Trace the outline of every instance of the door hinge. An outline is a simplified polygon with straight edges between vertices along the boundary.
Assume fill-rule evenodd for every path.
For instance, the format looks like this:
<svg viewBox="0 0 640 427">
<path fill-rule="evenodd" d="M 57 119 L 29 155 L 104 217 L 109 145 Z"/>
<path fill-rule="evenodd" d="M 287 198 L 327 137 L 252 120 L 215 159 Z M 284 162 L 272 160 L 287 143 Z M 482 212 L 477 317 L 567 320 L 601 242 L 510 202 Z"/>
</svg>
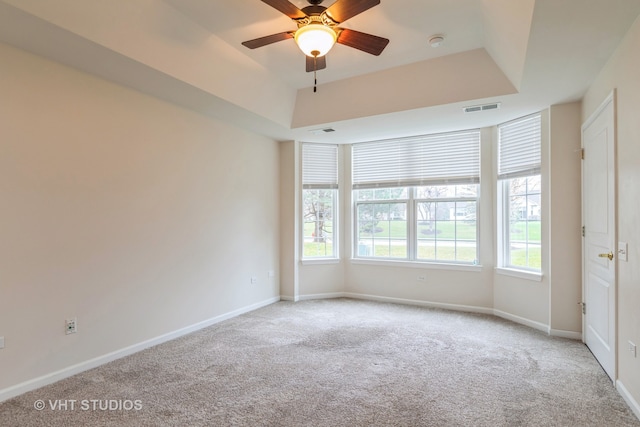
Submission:
<svg viewBox="0 0 640 427">
<path fill-rule="evenodd" d="M 586 303 L 584 302 L 580 302 L 577 304 L 581 305 L 582 309 L 582 314 L 585 315 L 586 315 Z"/>
<path fill-rule="evenodd" d="M 584 160 L 585 158 L 585 151 L 583 147 L 581 150 L 581 159 Z"/>
<path fill-rule="evenodd" d="M 582 226 L 582 237 L 585 237 L 585 226 Z"/>
</svg>

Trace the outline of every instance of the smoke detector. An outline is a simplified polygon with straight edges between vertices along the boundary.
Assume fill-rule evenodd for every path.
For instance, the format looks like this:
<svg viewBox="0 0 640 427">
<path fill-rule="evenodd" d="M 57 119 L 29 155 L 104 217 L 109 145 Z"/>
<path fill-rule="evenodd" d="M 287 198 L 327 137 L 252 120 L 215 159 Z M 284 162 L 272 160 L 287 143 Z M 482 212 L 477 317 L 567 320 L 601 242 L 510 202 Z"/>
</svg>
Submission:
<svg viewBox="0 0 640 427">
<path fill-rule="evenodd" d="M 445 39 L 443 35 L 434 35 L 430 37 L 429 41 L 429 45 L 434 48 L 441 47 L 444 43 Z"/>
</svg>

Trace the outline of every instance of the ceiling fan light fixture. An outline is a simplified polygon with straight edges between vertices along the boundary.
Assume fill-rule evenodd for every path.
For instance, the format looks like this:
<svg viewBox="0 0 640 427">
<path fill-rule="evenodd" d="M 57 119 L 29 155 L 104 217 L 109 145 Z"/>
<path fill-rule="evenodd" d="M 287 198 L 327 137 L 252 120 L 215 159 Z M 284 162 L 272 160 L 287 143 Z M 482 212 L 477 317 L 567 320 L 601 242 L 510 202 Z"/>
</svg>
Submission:
<svg viewBox="0 0 640 427">
<path fill-rule="evenodd" d="M 311 57 L 321 57 L 327 54 L 336 42 L 337 38 L 337 34 L 332 28 L 320 23 L 311 23 L 298 29 L 295 34 L 294 37 L 297 44 L 304 54 Z"/>
</svg>

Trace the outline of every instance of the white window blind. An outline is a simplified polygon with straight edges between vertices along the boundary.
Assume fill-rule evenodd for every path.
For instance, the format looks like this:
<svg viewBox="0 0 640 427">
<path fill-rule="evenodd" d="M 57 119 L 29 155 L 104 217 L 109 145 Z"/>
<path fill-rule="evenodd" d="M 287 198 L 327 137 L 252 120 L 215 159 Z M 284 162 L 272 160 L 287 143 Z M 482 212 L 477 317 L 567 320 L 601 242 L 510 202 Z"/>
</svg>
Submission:
<svg viewBox="0 0 640 427">
<path fill-rule="evenodd" d="M 499 126 L 499 152 L 498 179 L 507 179 L 531 175 L 535 175 L 540 173 L 541 158 L 541 114 L 535 114 Z"/>
<path fill-rule="evenodd" d="M 303 189 L 338 189 L 338 145 L 302 143 L 302 167 Z"/>
<path fill-rule="evenodd" d="M 478 183 L 480 176 L 480 130 L 421 136 L 354 144 L 352 153 L 353 169 L 353 189 L 409 186 Z"/>
</svg>

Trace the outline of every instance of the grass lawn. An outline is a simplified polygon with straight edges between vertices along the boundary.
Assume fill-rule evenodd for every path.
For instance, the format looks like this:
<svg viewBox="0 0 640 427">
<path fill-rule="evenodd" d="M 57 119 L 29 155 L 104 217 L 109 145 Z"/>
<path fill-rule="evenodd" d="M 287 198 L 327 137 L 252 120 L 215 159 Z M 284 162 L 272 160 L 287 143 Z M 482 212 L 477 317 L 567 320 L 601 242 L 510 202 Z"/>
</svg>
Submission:
<svg viewBox="0 0 640 427">
<path fill-rule="evenodd" d="M 476 241 L 477 229 L 474 221 L 438 221 L 432 223 L 432 230 L 423 221 L 418 226 L 418 260 L 458 261 L 472 262 L 476 260 L 476 246 L 455 245 L 454 240 L 472 242 Z M 375 222 L 375 232 L 360 232 L 359 237 L 368 244 L 369 249 L 358 249 L 359 255 L 402 259 L 407 259 L 407 220 L 394 220 L 392 221 L 377 221 L 369 224 L 372 229 Z M 512 266 L 536 269 L 541 269 L 541 256 L 540 243 L 541 233 L 539 221 L 519 221 L 510 224 L 510 241 L 515 244 L 510 253 Z M 333 254 L 333 242 L 304 242 L 304 257 L 323 257 Z M 304 228 L 305 237 L 311 237 L 314 230 L 314 223 L 305 223 Z M 530 244 L 529 250 L 519 247 L 526 244 L 527 230 Z M 373 254 L 368 254 L 363 251 L 369 251 L 373 239 Z"/>
<path fill-rule="evenodd" d="M 522 267 L 536 269 L 541 269 L 541 250 L 539 246 L 529 246 L 528 255 L 526 249 L 511 249 L 510 253 L 511 261 L 510 265 L 517 267 Z"/>
<path fill-rule="evenodd" d="M 333 243 L 330 241 L 326 242 L 304 242 L 303 249 L 303 257 L 324 257 L 333 255 Z"/>
<path fill-rule="evenodd" d="M 418 225 L 418 238 L 433 238 L 445 240 L 453 240 L 457 239 L 470 240 L 475 240 L 476 236 L 476 227 L 475 222 L 467 221 L 442 221 L 432 222 L 431 230 L 426 223 L 421 221 Z M 407 235 L 407 222 L 403 220 L 396 220 L 394 221 L 378 221 L 375 225 L 375 233 L 363 231 L 360 232 L 360 237 L 365 238 L 370 238 L 374 236 L 378 238 L 405 239 Z M 369 229 L 374 229 L 373 222 L 369 224 Z"/>
</svg>

